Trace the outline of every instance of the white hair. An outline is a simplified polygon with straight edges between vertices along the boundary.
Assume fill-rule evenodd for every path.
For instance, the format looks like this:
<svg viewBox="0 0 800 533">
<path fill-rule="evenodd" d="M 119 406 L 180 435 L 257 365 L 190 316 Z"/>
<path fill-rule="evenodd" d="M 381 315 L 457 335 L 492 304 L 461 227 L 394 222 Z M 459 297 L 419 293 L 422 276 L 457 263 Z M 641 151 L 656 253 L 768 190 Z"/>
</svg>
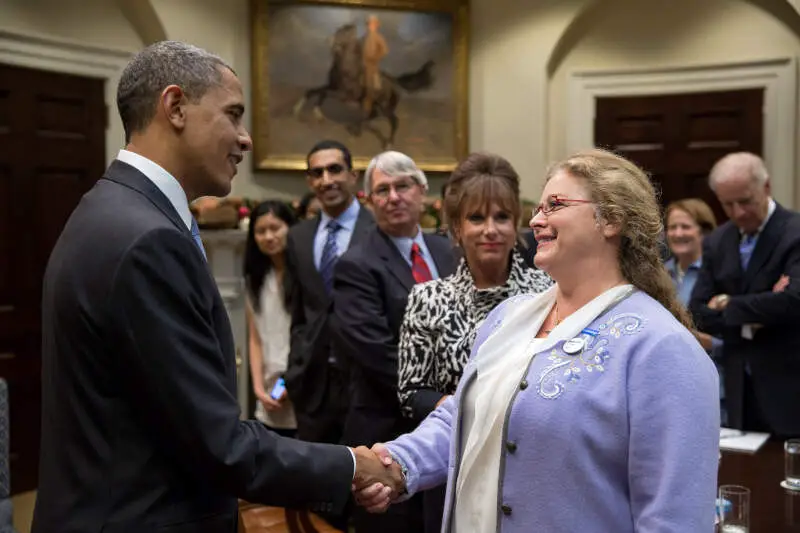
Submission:
<svg viewBox="0 0 800 533">
<path fill-rule="evenodd" d="M 735 152 L 725 156 L 715 163 L 710 172 L 708 184 L 711 189 L 715 190 L 716 183 L 730 176 L 740 175 L 746 172 L 757 185 L 763 185 L 767 183 L 769 176 L 764 161 L 757 155 L 747 152 Z"/>
<path fill-rule="evenodd" d="M 372 188 L 371 183 L 373 174 L 376 168 L 388 176 L 394 178 L 407 176 L 413 178 L 415 182 L 421 186 L 426 193 L 428 189 L 428 183 L 427 178 L 423 171 L 419 169 L 413 159 L 403 153 L 395 151 L 385 151 L 374 157 L 369 164 L 364 174 L 364 192 L 369 195 Z"/>
</svg>

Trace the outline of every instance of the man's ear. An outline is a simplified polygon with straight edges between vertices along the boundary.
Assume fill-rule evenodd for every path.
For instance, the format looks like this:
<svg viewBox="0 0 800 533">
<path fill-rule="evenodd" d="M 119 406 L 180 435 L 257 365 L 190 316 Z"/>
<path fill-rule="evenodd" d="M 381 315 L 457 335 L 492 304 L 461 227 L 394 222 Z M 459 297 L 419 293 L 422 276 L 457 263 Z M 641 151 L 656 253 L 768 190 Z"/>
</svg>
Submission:
<svg viewBox="0 0 800 533">
<path fill-rule="evenodd" d="M 178 130 L 184 130 L 186 122 L 186 107 L 187 99 L 184 93 L 180 87 L 176 85 L 170 85 L 163 90 L 160 96 L 159 105 L 161 111 L 172 126 Z"/>
</svg>

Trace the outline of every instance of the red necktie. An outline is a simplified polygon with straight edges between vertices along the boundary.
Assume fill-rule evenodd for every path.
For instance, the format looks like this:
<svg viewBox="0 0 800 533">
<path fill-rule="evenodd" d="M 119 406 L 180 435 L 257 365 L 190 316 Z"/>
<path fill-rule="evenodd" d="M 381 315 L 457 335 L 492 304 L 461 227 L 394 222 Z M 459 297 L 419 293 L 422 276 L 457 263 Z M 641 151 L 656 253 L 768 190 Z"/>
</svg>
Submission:
<svg viewBox="0 0 800 533">
<path fill-rule="evenodd" d="M 417 284 L 432 280 L 432 276 L 428 266 L 422 255 L 418 243 L 412 244 L 411 252 L 412 274 Z"/>
</svg>

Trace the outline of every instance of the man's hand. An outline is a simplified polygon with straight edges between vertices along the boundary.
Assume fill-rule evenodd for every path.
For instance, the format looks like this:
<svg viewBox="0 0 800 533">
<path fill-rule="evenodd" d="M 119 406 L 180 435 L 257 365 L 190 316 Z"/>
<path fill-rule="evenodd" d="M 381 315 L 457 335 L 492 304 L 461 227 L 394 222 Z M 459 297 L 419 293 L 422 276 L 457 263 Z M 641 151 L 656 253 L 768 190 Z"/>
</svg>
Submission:
<svg viewBox="0 0 800 533">
<path fill-rule="evenodd" d="M 790 280 L 789 276 L 785 275 L 782 275 L 773 287 L 773 292 L 776 293 L 782 292 L 788 287 Z"/>
<path fill-rule="evenodd" d="M 729 295 L 725 294 L 721 294 L 715 296 L 711 298 L 707 305 L 711 310 L 721 311 L 725 309 L 730 299 Z"/>
<path fill-rule="evenodd" d="M 370 450 L 362 446 L 353 450 L 356 456 L 356 474 L 353 485 L 353 490 L 356 502 L 370 512 L 376 513 L 385 512 L 393 500 L 405 491 L 405 481 L 400 466 L 394 462 L 385 447 L 381 444 L 377 444 Z"/>
</svg>

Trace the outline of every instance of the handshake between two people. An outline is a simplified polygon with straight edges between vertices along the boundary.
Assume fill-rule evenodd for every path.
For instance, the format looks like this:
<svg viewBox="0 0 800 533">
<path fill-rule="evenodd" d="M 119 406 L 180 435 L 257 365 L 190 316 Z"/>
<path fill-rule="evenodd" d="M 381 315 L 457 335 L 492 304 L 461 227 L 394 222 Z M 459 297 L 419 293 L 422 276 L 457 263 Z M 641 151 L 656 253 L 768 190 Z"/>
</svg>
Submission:
<svg viewBox="0 0 800 533">
<path fill-rule="evenodd" d="M 379 443 L 368 449 L 365 445 L 352 449 L 356 458 L 356 472 L 353 480 L 352 489 L 356 502 L 370 512 L 375 513 L 385 512 L 393 501 L 406 492 L 405 477 L 399 464 L 393 460 L 386 447 Z"/>
</svg>

